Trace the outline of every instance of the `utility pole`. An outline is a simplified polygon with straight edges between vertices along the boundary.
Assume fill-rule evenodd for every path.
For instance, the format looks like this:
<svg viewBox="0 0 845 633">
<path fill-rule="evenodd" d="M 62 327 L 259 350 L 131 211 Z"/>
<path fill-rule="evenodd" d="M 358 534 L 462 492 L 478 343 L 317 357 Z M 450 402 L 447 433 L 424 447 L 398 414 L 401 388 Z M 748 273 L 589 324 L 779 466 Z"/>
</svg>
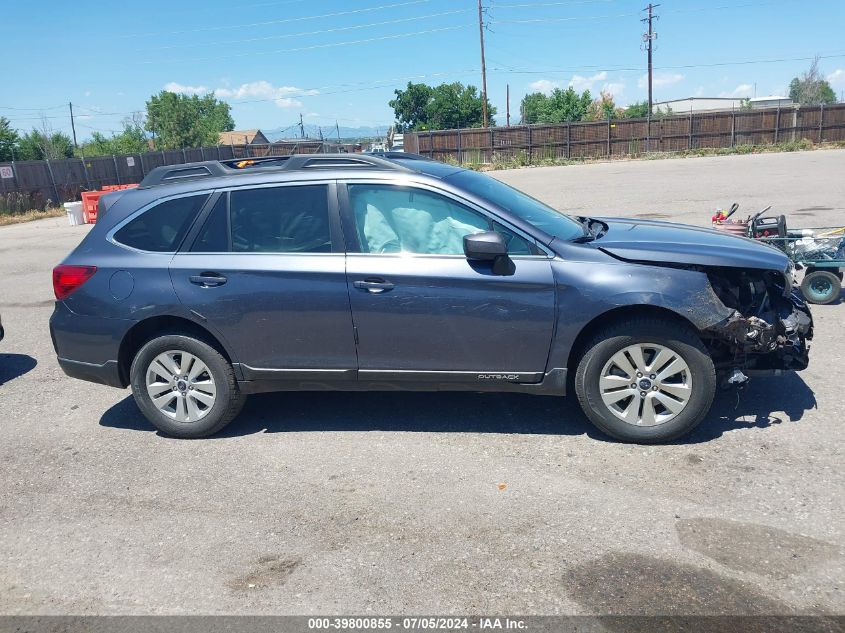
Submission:
<svg viewBox="0 0 845 633">
<path fill-rule="evenodd" d="M 483 15 L 482 0 L 478 0 L 478 12 L 481 58 L 482 84 L 482 105 L 483 127 L 488 128 L 487 94 L 486 71 L 484 37 L 484 28 Z"/>
<path fill-rule="evenodd" d="M 506 119 L 507 127 L 510 127 L 510 101 L 509 84 L 506 84 Z"/>
<path fill-rule="evenodd" d="M 305 139 L 304 127 L 303 120 L 303 116 L 300 112 L 300 121 L 299 123 L 301 138 Z"/>
<path fill-rule="evenodd" d="M 72 129 L 74 148 L 78 147 L 73 113 L 72 102 L 69 102 L 70 120 Z"/>
<path fill-rule="evenodd" d="M 648 66 L 648 113 L 651 117 L 653 102 L 653 93 L 652 89 L 653 77 L 653 65 L 652 61 L 653 53 L 653 41 L 657 38 L 657 34 L 653 29 L 653 20 L 660 19 L 653 15 L 653 10 L 660 6 L 659 4 L 656 5 L 650 4 L 644 10 L 648 12 L 648 16 L 640 21 L 647 22 L 648 27 L 648 31 L 643 34 L 643 40 L 647 48 Z"/>
</svg>

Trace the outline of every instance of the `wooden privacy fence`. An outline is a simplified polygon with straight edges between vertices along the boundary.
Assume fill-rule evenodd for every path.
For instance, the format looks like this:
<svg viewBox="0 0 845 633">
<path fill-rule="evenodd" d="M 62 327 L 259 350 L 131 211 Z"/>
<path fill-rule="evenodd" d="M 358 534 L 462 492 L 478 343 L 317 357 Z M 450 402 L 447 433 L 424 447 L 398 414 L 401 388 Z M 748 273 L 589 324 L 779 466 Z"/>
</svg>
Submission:
<svg viewBox="0 0 845 633">
<path fill-rule="evenodd" d="M 620 157 L 653 152 L 673 152 L 702 148 L 726 148 L 741 145 L 762 145 L 807 139 L 819 143 L 845 140 L 845 103 L 828 106 L 741 111 L 688 113 L 648 119 L 614 119 L 605 121 L 526 125 L 480 129 L 408 132 L 404 138 L 405 150 L 440 160 L 461 163 L 490 163 L 496 160 L 522 159 L 532 162 L 547 160 Z"/>
<path fill-rule="evenodd" d="M 219 160 L 276 155 L 282 156 L 298 153 L 323 153 L 336 151 L 336 146 L 322 141 L 306 139 L 302 141 L 244 145 L 224 145 L 176 150 L 155 151 L 135 154 L 99 156 L 82 159 L 76 158 L 56 160 L 18 161 L 0 163 L 0 213 L 3 209 L 3 196 L 13 194 L 24 198 L 23 202 L 17 200 L 17 205 L 29 208 L 44 208 L 49 200 L 55 203 L 79 200 L 81 191 L 99 189 L 106 185 L 116 185 L 140 182 L 149 171 L 159 166 L 207 160 Z"/>
</svg>

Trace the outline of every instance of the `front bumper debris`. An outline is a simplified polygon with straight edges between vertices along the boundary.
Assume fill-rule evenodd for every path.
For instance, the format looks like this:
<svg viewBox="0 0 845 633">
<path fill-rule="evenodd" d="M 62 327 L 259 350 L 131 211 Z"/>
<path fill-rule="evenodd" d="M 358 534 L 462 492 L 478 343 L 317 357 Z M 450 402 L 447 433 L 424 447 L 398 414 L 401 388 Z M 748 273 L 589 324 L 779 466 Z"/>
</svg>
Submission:
<svg viewBox="0 0 845 633">
<path fill-rule="evenodd" d="M 736 310 L 726 319 L 708 330 L 709 334 L 728 345 L 733 353 L 730 366 L 759 370 L 804 370 L 809 364 L 809 342 L 813 336 L 813 321 L 809 310 L 796 290 L 787 295 L 782 295 L 772 300 L 771 310 L 767 311 L 766 319 L 759 316 L 745 316 Z"/>
</svg>

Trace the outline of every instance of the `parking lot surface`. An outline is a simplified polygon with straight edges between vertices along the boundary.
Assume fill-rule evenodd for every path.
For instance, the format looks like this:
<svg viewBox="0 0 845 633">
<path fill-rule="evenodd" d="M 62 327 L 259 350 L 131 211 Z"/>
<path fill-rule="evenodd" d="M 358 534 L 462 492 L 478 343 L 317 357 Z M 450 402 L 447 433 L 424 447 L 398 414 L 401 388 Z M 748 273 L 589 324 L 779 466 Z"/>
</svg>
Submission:
<svg viewBox="0 0 845 633">
<path fill-rule="evenodd" d="M 574 399 L 495 394 L 293 393 L 252 396 L 241 416 L 218 437 L 196 441 L 173 440 L 156 434 L 127 392 L 65 378 L 55 360 L 47 327 L 53 304 L 50 271 L 87 231 L 58 219 L 0 228 L 0 312 L 6 331 L 0 355 L 0 614 L 169 614 L 464 613 L 487 614 L 842 614 L 844 577 L 843 368 L 845 305 L 815 306 L 816 332 L 809 369 L 801 374 L 754 380 L 746 391 L 719 394 L 712 412 L 693 436 L 670 446 L 643 447 L 613 443 L 590 427 Z M 656 217 L 706 225 L 714 208 L 738 200 L 746 211 L 772 204 L 795 225 L 845 224 L 845 151 L 631 162 L 499 172 L 495 175 L 562 209 L 583 213 Z"/>
</svg>

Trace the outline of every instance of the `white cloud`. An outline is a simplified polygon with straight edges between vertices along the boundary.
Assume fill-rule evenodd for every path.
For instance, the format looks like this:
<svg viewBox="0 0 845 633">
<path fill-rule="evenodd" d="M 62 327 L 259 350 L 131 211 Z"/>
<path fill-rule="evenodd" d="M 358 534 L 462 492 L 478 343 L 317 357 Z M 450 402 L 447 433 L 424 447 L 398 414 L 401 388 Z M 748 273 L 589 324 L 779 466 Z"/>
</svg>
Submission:
<svg viewBox="0 0 845 633">
<path fill-rule="evenodd" d="M 719 97 L 734 98 L 742 98 L 751 97 L 754 92 L 754 86 L 751 84 L 740 84 L 733 90 L 729 92 L 723 92 L 719 94 Z"/>
<path fill-rule="evenodd" d="M 827 75 L 826 79 L 831 86 L 845 86 L 845 69 L 837 69 L 829 75 Z"/>
<path fill-rule="evenodd" d="M 671 85 L 678 83 L 684 80 L 685 76 L 679 73 L 655 73 L 653 76 L 652 83 L 654 87 L 659 87 Z M 648 74 L 641 76 L 638 81 L 638 86 L 642 89 L 647 88 L 648 84 Z"/>
<path fill-rule="evenodd" d="M 86 90 L 84 93 L 85 98 L 86 97 L 90 97 L 92 93 L 91 92 L 90 90 Z"/>
<path fill-rule="evenodd" d="M 191 95 L 201 95 L 209 92 L 208 88 L 204 86 L 194 86 L 186 85 L 175 82 L 168 82 L 163 89 L 169 92 Z"/>
<path fill-rule="evenodd" d="M 623 95 L 625 87 L 625 82 L 609 82 L 604 84 L 601 90 L 604 92 L 608 93 L 617 98 L 621 97 Z"/>
<path fill-rule="evenodd" d="M 529 86 L 530 89 L 535 92 L 541 92 L 547 94 L 551 93 L 554 89 L 560 87 L 560 83 L 550 80 L 546 79 L 542 79 L 531 83 Z"/>
<path fill-rule="evenodd" d="M 279 108 L 301 107 L 303 103 L 294 97 L 319 95 L 318 90 L 304 90 L 300 88 L 291 86 L 275 86 L 266 80 L 254 81 L 256 82 L 245 83 L 236 88 L 219 88 L 214 91 L 218 97 L 236 99 L 261 99 L 272 100 Z"/>
<path fill-rule="evenodd" d="M 624 87 L 624 83 L 619 82 L 615 83 L 611 82 L 606 82 L 609 74 L 605 71 L 601 71 L 591 76 L 585 76 L 574 74 L 566 84 L 556 81 L 548 79 L 541 79 L 531 83 L 529 87 L 532 91 L 547 94 L 551 93 L 554 89 L 561 88 L 564 86 L 571 87 L 578 92 L 582 92 L 585 90 L 593 91 L 597 83 L 601 82 L 605 82 L 601 89 L 613 93 L 616 91 L 621 92 Z"/>
<path fill-rule="evenodd" d="M 602 71 L 589 77 L 584 77 L 576 74 L 572 76 L 568 84 L 568 86 L 579 92 L 586 90 L 592 90 L 595 83 L 607 80 L 607 71 Z"/>
</svg>

